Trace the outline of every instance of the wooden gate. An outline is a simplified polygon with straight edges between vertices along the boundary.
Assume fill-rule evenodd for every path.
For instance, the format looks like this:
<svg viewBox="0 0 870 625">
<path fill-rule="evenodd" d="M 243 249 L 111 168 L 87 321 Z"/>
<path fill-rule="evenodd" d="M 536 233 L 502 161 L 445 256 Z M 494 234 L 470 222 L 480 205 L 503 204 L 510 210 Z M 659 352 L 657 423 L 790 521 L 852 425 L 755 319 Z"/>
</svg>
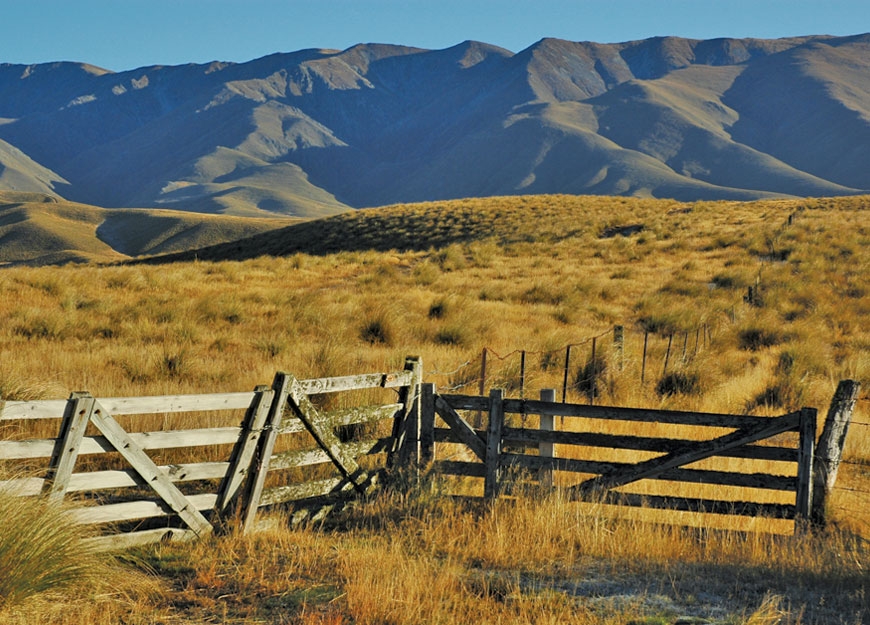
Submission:
<svg viewBox="0 0 870 625">
<path fill-rule="evenodd" d="M 539 401 L 504 398 L 501 390 L 493 390 L 489 397 L 436 394 L 432 385 L 424 385 L 422 415 L 422 430 L 423 457 L 434 460 L 434 468 L 443 474 L 483 478 L 483 497 L 492 499 L 511 489 L 511 476 L 522 475 L 548 488 L 557 488 L 570 499 L 601 501 L 607 503 L 709 513 L 760 516 L 799 520 L 808 519 L 812 510 L 813 470 L 816 412 L 812 407 L 778 417 L 765 417 L 594 406 L 562 403 Z M 641 494 L 624 489 L 644 480 L 655 480 L 779 491 L 794 493 L 793 503 L 770 503 L 691 496 L 673 496 Z M 693 432 L 692 438 L 665 438 L 661 436 L 605 433 L 609 425 L 619 422 L 689 426 Z M 764 461 L 788 467 L 777 474 L 691 467 L 687 466 L 713 457 Z M 468 449 L 465 459 L 444 459 L 434 452 L 436 442 L 458 443 Z M 631 462 L 599 459 L 601 449 L 626 451 L 645 457 Z M 487 430 L 475 430 L 461 413 L 488 413 Z M 564 420 L 559 432 L 554 427 L 555 416 Z M 436 427 L 436 414 L 447 427 Z M 557 458 L 554 450 L 557 445 L 561 452 Z"/>
<path fill-rule="evenodd" d="M 76 521 L 100 526 L 104 546 L 117 548 L 167 539 L 192 539 L 209 533 L 233 518 L 247 531 L 254 525 L 259 508 L 280 503 L 290 505 L 297 519 L 317 518 L 359 494 L 369 494 L 388 464 L 406 453 L 399 435 L 417 412 L 421 369 L 419 359 L 408 359 L 403 371 L 306 380 L 278 372 L 271 387 L 262 386 L 249 393 L 96 399 L 87 393 L 73 393 L 67 401 L 0 402 L 0 420 L 5 440 L 0 441 L 0 466 L 6 478 L 0 488 L 21 496 L 43 493 L 56 502 L 71 496 L 77 503 L 71 514 Z M 349 399 L 342 408 L 329 409 L 325 399 L 336 394 Z M 367 394 L 379 397 L 375 404 L 366 404 Z M 399 393 L 394 401 L 382 401 L 391 392 Z M 318 409 L 312 398 L 323 404 Z"/>
</svg>

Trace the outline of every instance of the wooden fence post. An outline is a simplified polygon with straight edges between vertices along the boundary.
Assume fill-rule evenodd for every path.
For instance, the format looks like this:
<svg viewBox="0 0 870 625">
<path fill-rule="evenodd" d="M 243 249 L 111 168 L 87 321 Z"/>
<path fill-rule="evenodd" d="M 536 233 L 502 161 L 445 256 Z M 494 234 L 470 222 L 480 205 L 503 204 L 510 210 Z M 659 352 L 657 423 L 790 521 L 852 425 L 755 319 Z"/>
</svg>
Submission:
<svg viewBox="0 0 870 625">
<path fill-rule="evenodd" d="M 502 443 L 502 432 L 504 420 L 503 399 L 503 391 L 499 389 L 492 389 L 490 395 L 489 421 L 487 431 L 487 442 L 486 447 L 484 497 L 489 500 L 497 497 L 500 485 L 501 470 L 500 466 Z"/>
<path fill-rule="evenodd" d="M 614 328 L 614 334 L 613 339 L 619 370 L 622 371 L 624 367 L 624 326 L 620 325 L 616 325 Z"/>
<path fill-rule="evenodd" d="M 487 358 L 488 350 L 485 346 L 482 350 L 481 361 L 481 375 L 479 383 L 479 395 L 484 397 L 487 371 Z M 479 429 L 482 425 L 482 415 L 480 411 L 475 414 L 474 425 L 475 429 Z"/>
<path fill-rule="evenodd" d="M 835 484 L 849 425 L 861 385 L 855 380 L 843 380 L 839 384 L 832 399 L 818 444 L 813 479 L 814 488 L 811 518 L 813 524 L 822 527 L 826 524 L 826 506 L 829 495 Z"/>
<path fill-rule="evenodd" d="M 565 364 L 563 381 L 562 392 L 562 403 L 566 403 L 567 390 L 569 373 L 570 362 L 571 352 L 571 345 L 567 345 L 566 349 Z"/>
<path fill-rule="evenodd" d="M 232 452 L 228 470 L 220 486 L 214 509 L 221 522 L 225 524 L 234 513 L 239 513 L 240 509 L 236 506 L 240 494 L 246 487 L 250 487 L 251 465 L 256 459 L 256 449 L 267 419 L 275 392 L 264 385 L 255 387 L 253 399 L 243 419 L 240 436 Z"/>
<path fill-rule="evenodd" d="M 801 526 L 810 519 L 813 497 L 813 467 L 817 411 L 813 408 L 802 408 L 800 412 L 800 423 L 799 428 L 800 434 L 797 481 L 796 508 L 796 531 L 800 530 Z"/>
<path fill-rule="evenodd" d="M 49 464 L 49 470 L 44 484 L 43 491 L 48 493 L 49 500 L 53 502 L 60 502 L 65 495 L 86 429 L 91 417 L 95 401 L 87 392 L 77 392 L 70 395 L 64 413 L 59 434 Z"/>
<path fill-rule="evenodd" d="M 647 357 L 648 345 L 649 332 L 648 330 L 644 332 L 644 338 L 642 358 L 641 379 L 642 386 L 645 382 L 645 373 Z"/>
<path fill-rule="evenodd" d="M 420 456 L 419 460 L 421 468 L 426 468 L 434 461 L 435 455 L 435 396 L 436 388 L 434 384 L 430 383 L 421 384 L 420 415 Z"/>
<path fill-rule="evenodd" d="M 541 489 L 552 489 L 553 485 L 553 471 L 552 466 L 540 469 L 538 476 Z M 540 422 L 539 429 L 542 431 L 554 431 L 555 427 L 555 418 L 551 415 L 540 415 Z M 554 443 L 550 442 L 541 442 L 539 445 L 539 456 L 545 458 L 554 458 Z M 545 402 L 554 403 L 556 394 L 555 389 L 542 389 L 540 392 L 540 401 Z"/>
<path fill-rule="evenodd" d="M 403 387 L 400 393 L 400 400 L 403 405 L 401 417 L 394 430 L 396 456 L 394 460 L 398 465 L 406 467 L 417 467 L 420 455 L 420 397 L 422 378 L 422 360 L 416 356 L 410 356 L 406 358 L 404 369 L 413 373 L 412 380 L 408 387 Z"/>
<path fill-rule="evenodd" d="M 273 381 L 272 388 L 273 394 L 263 432 L 258 441 L 256 458 L 252 465 L 251 485 L 245 494 L 240 507 L 240 516 L 242 520 L 242 533 L 248 533 L 253 527 L 263 490 L 279 428 L 282 422 L 285 408 L 287 403 L 288 389 L 291 377 L 287 373 L 277 372 Z"/>
</svg>

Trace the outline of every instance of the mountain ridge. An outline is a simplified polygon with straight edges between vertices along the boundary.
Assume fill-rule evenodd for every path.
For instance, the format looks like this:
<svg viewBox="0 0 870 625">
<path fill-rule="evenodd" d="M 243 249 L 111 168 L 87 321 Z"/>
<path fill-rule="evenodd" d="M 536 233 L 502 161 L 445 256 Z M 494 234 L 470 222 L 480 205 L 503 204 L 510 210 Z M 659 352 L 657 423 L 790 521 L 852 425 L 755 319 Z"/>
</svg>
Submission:
<svg viewBox="0 0 870 625">
<path fill-rule="evenodd" d="M 870 95 L 870 33 L 848 37 L 808 36 L 779 39 L 692 39 L 665 37 L 611 44 L 544 39 L 517 53 L 472 40 L 439 51 L 386 44 L 359 44 L 344 50 L 311 49 L 270 55 L 247 62 L 151 66 L 115 73 L 85 64 L 0 65 L 0 160 L 0 166 L 22 173 L 0 179 L 0 188 L 51 193 L 70 200 L 114 208 L 148 206 L 233 215 L 322 217 L 352 208 L 491 195 L 569 193 L 667 197 L 683 200 L 865 194 L 870 187 Z M 12 149 L 21 153 L 14 165 L 7 164 Z"/>
</svg>

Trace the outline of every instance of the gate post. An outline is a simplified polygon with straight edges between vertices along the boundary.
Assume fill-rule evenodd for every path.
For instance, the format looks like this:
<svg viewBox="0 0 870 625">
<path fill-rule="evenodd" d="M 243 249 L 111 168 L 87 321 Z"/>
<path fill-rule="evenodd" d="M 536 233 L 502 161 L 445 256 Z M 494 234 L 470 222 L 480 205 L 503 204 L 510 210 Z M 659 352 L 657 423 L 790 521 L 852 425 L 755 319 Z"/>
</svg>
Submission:
<svg viewBox="0 0 870 625">
<path fill-rule="evenodd" d="M 816 526 L 824 526 L 826 522 L 825 510 L 828 497 L 835 484 L 848 429 L 861 384 L 853 380 L 841 380 L 831 402 L 818 444 L 813 480 L 814 485 L 811 519 Z"/>
<path fill-rule="evenodd" d="M 492 389 L 490 395 L 489 423 L 487 430 L 487 439 L 485 459 L 485 469 L 484 498 L 493 499 L 497 497 L 500 485 L 501 472 L 500 465 L 502 445 L 502 432 L 504 420 L 503 399 L 503 391 L 499 389 Z"/>
<path fill-rule="evenodd" d="M 412 373 L 412 378 L 408 386 L 401 387 L 399 401 L 403 406 L 396 418 L 394 423 L 392 448 L 388 462 L 388 466 L 412 467 L 416 468 L 419 462 L 420 454 L 420 427 L 422 368 L 422 360 L 416 356 L 408 356 L 405 361 L 404 370 Z"/>
<path fill-rule="evenodd" d="M 538 477 L 541 488 L 549 490 L 553 487 L 553 468 L 551 467 L 541 468 L 539 472 Z M 544 431 L 554 431 L 555 427 L 555 418 L 551 415 L 546 415 L 540 414 L 539 430 Z M 551 442 L 541 442 L 539 445 L 539 456 L 546 458 L 554 458 L 554 444 Z M 542 402 L 555 403 L 555 399 L 556 393 L 555 389 L 542 389 L 540 392 L 540 399 Z"/>
<path fill-rule="evenodd" d="M 421 384 L 420 401 L 420 454 L 419 463 L 421 468 L 425 469 L 434 461 L 435 455 L 435 398 L 436 386 L 431 383 Z"/>
<path fill-rule="evenodd" d="M 813 493 L 813 466 L 817 410 L 813 408 L 802 408 L 800 412 L 800 423 L 799 428 L 800 436 L 798 462 L 796 505 L 796 529 L 800 528 L 805 522 L 809 520 L 812 507 Z"/>
</svg>

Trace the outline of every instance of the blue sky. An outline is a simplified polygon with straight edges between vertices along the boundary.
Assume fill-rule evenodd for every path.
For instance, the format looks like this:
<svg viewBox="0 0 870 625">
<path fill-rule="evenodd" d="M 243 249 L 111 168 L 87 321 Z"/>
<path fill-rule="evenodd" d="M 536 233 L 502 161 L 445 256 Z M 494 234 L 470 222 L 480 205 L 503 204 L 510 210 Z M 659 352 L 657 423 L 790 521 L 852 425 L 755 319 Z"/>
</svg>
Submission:
<svg viewBox="0 0 870 625">
<path fill-rule="evenodd" d="M 518 52 L 546 36 L 578 41 L 618 42 L 666 34 L 695 38 L 736 37 L 770 38 L 811 34 L 849 35 L 870 32 L 870 0 L 0 0 L 0 63 L 37 63 L 62 60 L 85 62 L 117 71 L 155 64 L 205 63 L 214 60 L 241 62 L 276 52 L 287 52 L 305 48 L 346 48 L 357 43 L 392 43 L 439 49 L 473 38 Z"/>
</svg>

